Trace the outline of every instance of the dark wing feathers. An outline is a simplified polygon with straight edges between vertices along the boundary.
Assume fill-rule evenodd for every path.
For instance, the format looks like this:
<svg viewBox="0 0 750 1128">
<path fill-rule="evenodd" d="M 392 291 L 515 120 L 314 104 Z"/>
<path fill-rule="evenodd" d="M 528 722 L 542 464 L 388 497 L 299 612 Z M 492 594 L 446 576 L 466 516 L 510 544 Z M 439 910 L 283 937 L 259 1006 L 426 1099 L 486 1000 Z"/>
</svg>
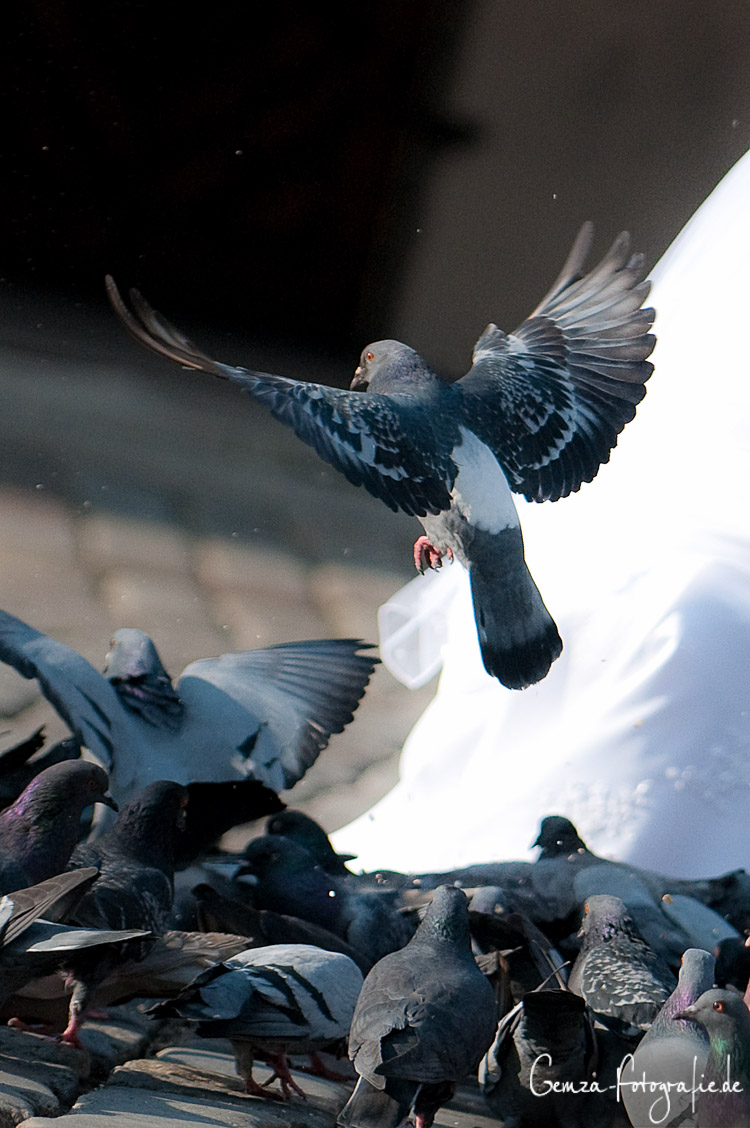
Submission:
<svg viewBox="0 0 750 1128">
<path fill-rule="evenodd" d="M 452 445 L 440 441 L 435 426 L 421 409 L 419 400 L 407 393 L 386 396 L 353 392 L 223 364 L 205 355 L 148 304 L 136 290 L 130 292 L 133 311 L 128 310 L 110 276 L 106 285 L 113 307 L 130 332 L 147 347 L 179 363 L 229 379 L 265 406 L 277 420 L 287 425 L 324 460 L 340 472 L 354 485 L 361 485 L 395 511 L 401 510 L 412 516 L 440 512 L 450 504 L 450 492 L 457 470 L 449 454 Z"/>
<path fill-rule="evenodd" d="M 555 500 L 577 490 L 583 482 L 592 480 L 602 463 L 606 462 L 621 430 L 634 416 L 654 366 L 647 360 L 656 339 L 648 331 L 655 313 L 641 308 L 650 288 L 644 280 L 644 256 L 630 255 L 628 233 L 622 233 L 597 267 L 581 278 L 582 263 L 591 241 L 591 225 L 584 225 L 563 271 L 539 306 L 512 336 L 490 324 L 475 346 L 473 367 L 457 385 L 464 399 L 464 418 L 493 451 L 506 472 L 512 489 L 535 501 Z"/>
</svg>

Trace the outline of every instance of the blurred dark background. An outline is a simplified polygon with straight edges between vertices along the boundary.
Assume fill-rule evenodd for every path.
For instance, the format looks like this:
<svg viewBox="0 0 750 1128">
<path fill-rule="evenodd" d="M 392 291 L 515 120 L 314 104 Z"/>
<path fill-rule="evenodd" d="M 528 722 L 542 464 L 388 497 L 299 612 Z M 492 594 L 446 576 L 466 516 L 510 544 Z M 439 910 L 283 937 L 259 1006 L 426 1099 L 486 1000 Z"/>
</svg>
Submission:
<svg viewBox="0 0 750 1128">
<path fill-rule="evenodd" d="M 102 275 L 109 270 L 122 285 L 137 284 L 157 306 L 187 326 L 242 327 L 255 339 L 344 358 L 350 368 L 367 339 L 400 335 L 453 372 L 461 372 L 473 341 L 490 318 L 511 330 L 545 292 L 582 220 L 595 219 L 598 251 L 624 226 L 653 263 L 713 186 L 750 145 L 750 6 L 743 0 L 629 0 L 508 3 L 485 0 L 388 0 L 350 4 L 216 2 L 199 7 L 137 0 L 13 0 L 4 6 L 0 59 L 0 209 L 0 270 L 11 283 L 102 304 Z"/>
</svg>

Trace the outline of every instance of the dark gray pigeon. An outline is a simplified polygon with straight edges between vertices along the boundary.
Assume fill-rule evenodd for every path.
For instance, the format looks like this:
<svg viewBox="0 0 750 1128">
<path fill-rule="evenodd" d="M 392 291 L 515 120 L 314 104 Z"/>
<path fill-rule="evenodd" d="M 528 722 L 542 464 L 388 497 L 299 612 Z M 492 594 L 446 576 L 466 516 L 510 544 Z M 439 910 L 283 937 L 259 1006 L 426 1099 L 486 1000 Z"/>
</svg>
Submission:
<svg viewBox="0 0 750 1128">
<path fill-rule="evenodd" d="M 199 660 L 188 665 L 173 686 L 151 639 L 142 631 L 127 628 L 114 633 L 103 676 L 78 653 L 5 612 L 0 612 L 0 658 L 27 678 L 37 678 L 45 695 L 74 733 L 109 771 L 114 794 L 124 803 L 149 781 L 169 778 L 181 783 L 255 778 L 276 792 L 289 788 L 303 776 L 334 733 L 341 732 L 351 720 L 378 659 L 358 652 L 371 649 L 368 643 L 349 639 L 300 642 Z"/>
<path fill-rule="evenodd" d="M 99 872 L 98 880 L 76 908 L 72 921 L 84 927 L 116 930 L 141 929 L 154 936 L 162 935 L 170 925 L 174 888 L 174 865 L 184 821 L 188 793 L 185 787 L 171 781 L 158 781 L 147 786 L 139 796 L 124 806 L 115 824 L 102 836 L 77 848 L 71 858 L 71 868 L 95 866 Z M 63 1035 L 63 1041 L 77 1044 L 79 1030 L 95 989 L 117 963 L 146 953 L 147 945 L 131 944 L 109 951 L 98 961 L 72 959 L 67 966 L 76 983 L 70 1004 L 69 1023 Z"/>
<path fill-rule="evenodd" d="M 709 1040 L 704 1028 L 693 1020 L 678 1016 L 712 986 L 714 981 L 714 956 L 701 949 L 688 949 L 683 955 L 677 986 L 638 1045 L 632 1057 L 623 1060 L 620 1081 L 621 1096 L 633 1128 L 653 1128 L 657 1124 L 669 1128 L 678 1124 L 684 1128 L 695 1123 L 692 1115 L 692 1087 L 702 1076 L 708 1056 Z"/>
<path fill-rule="evenodd" d="M 580 931 L 581 949 L 571 971 L 568 982 L 569 989 L 582 996 L 601 1023 L 610 1030 L 627 1037 L 638 1037 L 649 1028 L 676 985 L 676 980 L 666 962 L 646 944 L 622 900 L 611 895 L 596 895 L 587 899 Z"/>
<path fill-rule="evenodd" d="M 558 279 L 532 315 L 510 337 L 491 323 L 476 343 L 471 371 L 454 384 L 441 379 L 411 347 L 389 339 L 366 346 L 349 391 L 229 366 L 209 358 L 149 306 L 136 291 L 130 291 L 134 313 L 127 310 L 111 278 L 106 281 L 113 306 L 129 330 L 145 345 L 177 362 L 231 380 L 265 406 L 353 484 L 363 486 L 392 509 L 418 516 L 426 532 L 415 544 L 415 561 L 420 569 L 439 566 L 442 555 L 458 558 L 469 570 L 479 641 L 486 670 L 510 688 L 521 689 L 542 679 L 561 650 L 561 640 L 525 563 L 521 530 L 510 491 L 535 501 L 558 500 L 594 478 L 616 444 L 619 432 L 633 418 L 654 366 L 646 360 L 653 348 L 653 309 L 640 309 L 648 293 L 643 255 L 630 255 L 628 233 L 621 233 L 601 263 L 583 278 L 583 264 L 593 237 L 592 224 L 584 224 Z"/>
<path fill-rule="evenodd" d="M 108 791 L 108 774 L 98 765 L 80 760 L 72 760 L 51 765 L 35 776 L 15 802 L 0 813 L 0 894 L 35 884 L 63 871 L 79 839 L 81 814 L 85 808 L 97 802 L 117 809 Z"/>
<path fill-rule="evenodd" d="M 347 1128 L 399 1126 L 410 1113 L 417 1128 L 429 1128 L 439 1107 L 450 1099 L 458 1082 L 476 1070 L 497 1029 L 493 988 L 477 966 L 472 953 L 468 922 L 468 901 L 462 891 L 448 886 L 438 889 L 415 935 L 406 947 L 381 959 L 367 975 L 354 1013 L 349 1040 L 349 1055 L 359 1076 L 355 1090 L 336 1121 Z"/>
<path fill-rule="evenodd" d="M 404 946 L 413 934 L 415 928 L 406 917 L 394 907 L 390 896 L 367 890 L 359 890 L 353 881 L 326 872 L 309 852 L 295 842 L 280 835 L 267 835 L 251 840 L 244 853 L 244 862 L 238 874 L 251 874 L 258 880 L 251 893 L 256 907 L 301 918 L 337 934 L 358 951 L 372 964 L 383 956 Z"/>
<path fill-rule="evenodd" d="M 313 819 L 301 811 L 288 809 L 270 816 L 266 824 L 266 835 L 281 835 L 301 845 L 310 853 L 325 872 L 335 875 L 352 876 L 345 863 L 354 859 L 356 855 L 340 854 L 335 851 L 325 830 Z"/>
<path fill-rule="evenodd" d="M 728 990 L 711 989 L 700 996 L 696 1002 L 678 1013 L 677 1017 L 696 1022 L 704 1026 L 709 1038 L 709 1051 L 700 1091 L 696 1096 L 696 1128 L 748 1128 L 750 1124 L 750 1014 L 741 996 Z"/>
<path fill-rule="evenodd" d="M 287 1052 L 311 1053 L 345 1042 L 362 982 L 362 973 L 347 956 L 308 945 L 284 944 L 249 949 L 204 971 L 176 999 L 158 1004 L 148 1012 L 158 1017 L 178 1017 L 197 1022 L 197 1035 L 212 1038 L 228 1038 L 233 1046 L 238 1074 L 243 1078 L 247 1092 L 256 1096 L 286 1100 L 292 1091 L 305 1095 L 290 1074 Z M 262 1086 L 251 1076 L 255 1057 L 266 1058 L 275 1070 L 271 1081 Z M 270 1091 L 267 1085 L 278 1078 L 282 1092 Z"/>
<path fill-rule="evenodd" d="M 567 990 L 548 989 L 531 991 L 501 1020 L 495 1040 L 480 1066 L 480 1082 L 486 1102 L 505 1128 L 603 1128 L 611 1121 L 602 1095 L 590 1092 L 596 1064 L 596 1042 L 592 1017 L 583 999 Z"/>
</svg>

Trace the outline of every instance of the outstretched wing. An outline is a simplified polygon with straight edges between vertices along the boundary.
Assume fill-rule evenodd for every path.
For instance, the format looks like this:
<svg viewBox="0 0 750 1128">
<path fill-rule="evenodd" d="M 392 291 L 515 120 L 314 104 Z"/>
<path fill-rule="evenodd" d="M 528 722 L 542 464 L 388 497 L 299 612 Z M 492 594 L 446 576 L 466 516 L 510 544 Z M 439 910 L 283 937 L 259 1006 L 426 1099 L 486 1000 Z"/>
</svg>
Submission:
<svg viewBox="0 0 750 1128">
<path fill-rule="evenodd" d="M 226 365 L 207 356 L 145 301 L 136 290 L 130 290 L 132 312 L 126 307 L 111 276 L 105 280 L 110 301 L 123 323 L 143 345 L 181 364 L 232 381 L 259 402 L 354 485 L 361 485 L 395 511 L 419 516 L 440 512 L 450 506 L 450 490 L 458 470 L 436 431 L 439 420 L 433 421 L 416 397 L 406 392 L 388 395 L 354 392 Z"/>
<path fill-rule="evenodd" d="M 334 733 L 340 733 L 351 720 L 378 660 L 367 652 L 371 645 L 352 639 L 304 641 L 195 661 L 183 671 L 176 688 L 186 707 L 186 725 L 181 734 L 181 761 L 194 779 L 254 777 L 277 792 L 290 787 L 304 775 Z M 221 759 L 222 773 L 216 775 L 216 763 L 208 764 L 210 754 Z"/>
<path fill-rule="evenodd" d="M 633 418 L 654 366 L 646 360 L 656 341 L 650 330 L 655 311 L 641 308 L 649 290 L 642 254 L 630 254 L 628 233 L 622 232 L 598 266 L 582 278 L 583 265 L 594 230 L 588 222 L 581 230 L 560 276 L 537 308 L 513 335 L 507 335 L 491 323 L 476 343 L 471 370 L 457 383 L 463 396 L 466 422 L 495 453 L 513 490 L 534 501 L 558 500 L 594 478 L 601 464 L 607 462 L 621 430 Z"/>
<path fill-rule="evenodd" d="M 109 769 L 112 763 L 113 747 L 117 742 L 113 730 L 122 707 L 112 686 L 88 661 L 71 648 L 42 633 L 6 612 L 0 610 L 0 660 L 11 666 L 25 678 L 38 680 L 42 692 L 78 739 Z"/>
</svg>

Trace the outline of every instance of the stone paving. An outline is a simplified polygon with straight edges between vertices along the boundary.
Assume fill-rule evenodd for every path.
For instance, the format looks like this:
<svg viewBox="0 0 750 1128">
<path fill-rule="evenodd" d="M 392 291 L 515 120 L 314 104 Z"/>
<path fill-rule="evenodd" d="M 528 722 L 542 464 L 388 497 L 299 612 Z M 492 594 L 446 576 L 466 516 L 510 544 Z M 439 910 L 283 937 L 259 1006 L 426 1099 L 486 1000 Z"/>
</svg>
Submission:
<svg viewBox="0 0 750 1128">
<path fill-rule="evenodd" d="M 5 318 L 0 361 L 0 606 L 68 644 L 100 668 L 113 630 L 126 624 L 148 629 L 173 675 L 197 657 L 307 637 L 354 636 L 377 642 L 376 607 L 412 576 L 411 546 L 418 527 L 347 483 L 237 390 L 151 358 L 128 339 L 105 308 L 97 312 L 10 291 L 0 292 Z M 348 1092 L 340 1084 L 303 1078 L 311 1098 L 281 1106 L 244 1095 L 227 1043 L 219 1048 L 162 1046 L 157 1058 L 149 1048 L 155 1025 L 131 1005 L 84 1029 L 85 1054 L 28 1033 L 0 1027 L 0 1128 L 22 1122 L 42 1126 L 80 1100 L 61 1122 L 67 1128 L 95 1128 L 100 1123 L 223 1125 L 331 1125 Z M 284 798 L 335 829 L 365 810 L 395 782 L 402 740 L 431 697 L 434 686 L 412 694 L 380 667 L 350 730 L 334 738 L 303 781 Z M 32 683 L 0 664 L 0 744 L 9 746 L 44 722 L 50 742 L 68 731 Z M 312 361 L 262 356 L 258 363 L 268 369 L 328 378 Z M 435 1123 L 467 1127 L 482 1120 L 459 1110 Z M 248 357 L 233 343 L 227 359 Z"/>
</svg>

